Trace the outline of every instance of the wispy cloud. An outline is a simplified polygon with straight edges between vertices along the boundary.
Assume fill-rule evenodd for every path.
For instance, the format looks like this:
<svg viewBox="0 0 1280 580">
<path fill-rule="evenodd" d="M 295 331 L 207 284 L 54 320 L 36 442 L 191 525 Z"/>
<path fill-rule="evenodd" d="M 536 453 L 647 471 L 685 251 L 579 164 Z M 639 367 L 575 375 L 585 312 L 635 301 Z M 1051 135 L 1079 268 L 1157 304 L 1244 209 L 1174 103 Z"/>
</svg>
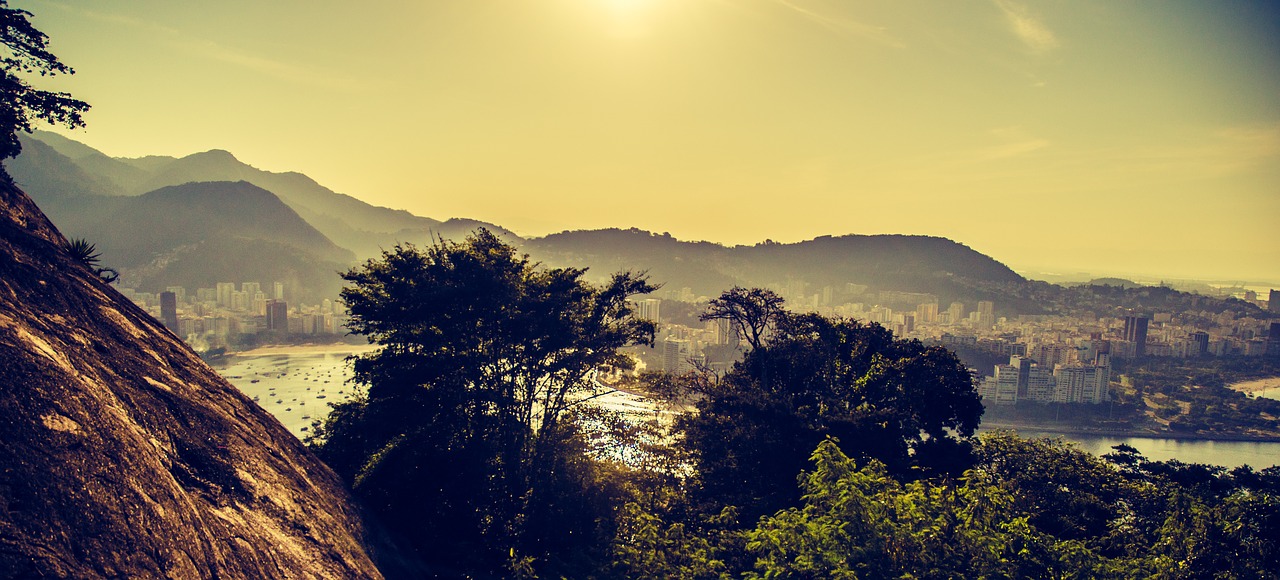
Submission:
<svg viewBox="0 0 1280 580">
<path fill-rule="evenodd" d="M 1013 0 L 994 0 L 995 5 L 1002 11 L 1012 31 L 1027 48 L 1036 53 L 1046 53 L 1058 47 L 1059 43 L 1054 33 L 1039 19 L 1030 12 L 1026 6 Z"/>
<path fill-rule="evenodd" d="M 906 44 L 896 38 L 884 27 L 871 25 L 846 18 L 832 16 L 801 5 L 793 0 L 770 0 L 770 1 L 828 29 L 836 32 L 851 33 L 863 38 L 894 48 L 904 48 Z"/>
<path fill-rule="evenodd" d="M 60 9 L 76 13 L 83 17 L 110 25 L 131 28 L 150 35 L 168 47 L 206 59 L 233 65 L 276 79 L 328 89 L 350 91 L 358 90 L 362 85 L 350 79 L 329 75 L 324 72 L 265 57 L 211 40 L 196 37 L 178 29 L 144 19 L 115 14 L 106 14 L 76 5 L 69 5 L 59 2 L 51 4 Z"/>
</svg>

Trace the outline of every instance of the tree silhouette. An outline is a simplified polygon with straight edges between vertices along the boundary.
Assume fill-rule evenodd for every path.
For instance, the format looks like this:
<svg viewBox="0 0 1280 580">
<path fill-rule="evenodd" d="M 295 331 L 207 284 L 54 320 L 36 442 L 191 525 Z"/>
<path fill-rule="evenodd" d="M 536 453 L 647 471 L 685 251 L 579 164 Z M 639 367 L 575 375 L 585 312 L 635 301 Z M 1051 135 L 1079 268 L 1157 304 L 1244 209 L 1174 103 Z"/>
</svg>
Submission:
<svg viewBox="0 0 1280 580">
<path fill-rule="evenodd" d="M 753 350 L 761 347 L 767 333 L 784 312 L 783 306 L 784 300 L 772 291 L 766 289 L 734 287 L 709 302 L 707 311 L 698 318 L 702 321 L 715 320 L 727 320 L 739 337 L 746 340 Z"/>
<path fill-rule="evenodd" d="M 459 573 L 465 570 L 494 573 L 503 565 L 525 566 L 530 556 L 544 563 L 589 550 L 601 515 L 592 499 L 595 467 L 587 457 L 580 426 L 592 407 L 580 404 L 594 387 L 593 370 L 602 365 L 628 365 L 618 349 L 630 344 L 652 344 L 654 323 L 632 317 L 629 297 L 653 291 L 643 277 L 621 272 L 599 288 L 581 280 L 584 269 L 542 269 L 483 228 L 462 243 L 442 241 L 425 250 L 402 245 L 343 275 L 350 284 L 341 294 L 351 313 L 350 329 L 382 347 L 355 360 L 355 380 L 369 386 L 366 399 L 340 405 L 311 440 L 315 449 L 372 508 L 378 517 L 426 560 Z"/>
<path fill-rule="evenodd" d="M 32 14 L 24 10 L 9 8 L 6 0 L 0 0 L 0 66 L 0 160 L 14 157 L 20 153 L 21 145 L 18 139 L 18 131 L 32 132 L 32 121 L 37 119 L 73 128 L 85 126 L 82 115 L 90 106 L 66 93 L 38 90 L 23 80 L 22 75 L 37 74 L 42 77 L 57 74 L 74 74 L 74 70 L 63 63 L 47 49 L 48 37 L 33 26 L 28 19 Z"/>
</svg>

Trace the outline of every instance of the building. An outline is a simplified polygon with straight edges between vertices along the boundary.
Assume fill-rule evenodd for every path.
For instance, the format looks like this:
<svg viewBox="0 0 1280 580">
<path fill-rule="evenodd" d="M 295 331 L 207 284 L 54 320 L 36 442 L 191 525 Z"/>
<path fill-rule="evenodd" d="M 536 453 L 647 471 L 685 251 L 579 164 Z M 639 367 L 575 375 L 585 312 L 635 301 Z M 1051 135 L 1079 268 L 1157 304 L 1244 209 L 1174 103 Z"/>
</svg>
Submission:
<svg viewBox="0 0 1280 580">
<path fill-rule="evenodd" d="M 684 339 L 667 339 L 662 342 L 663 370 L 670 373 L 684 373 L 693 370 L 692 365 L 689 360 L 691 356 L 691 350 L 689 341 Z"/>
<path fill-rule="evenodd" d="M 1190 335 L 1190 339 L 1194 346 L 1191 352 L 1188 354 L 1194 357 L 1199 357 L 1207 355 L 1209 351 L 1209 336 L 1208 332 L 1198 331 Z M 1275 325 L 1273 323 L 1273 331 Z"/>
<path fill-rule="evenodd" d="M 175 292 L 169 291 L 159 293 L 160 303 L 161 321 L 165 327 L 176 335 L 182 336 L 177 315 L 176 304 L 177 306 L 177 296 Z"/>
<path fill-rule="evenodd" d="M 232 282 L 219 282 L 216 286 L 216 301 L 218 306 L 224 308 L 232 308 L 233 295 L 236 285 Z"/>
<path fill-rule="evenodd" d="M 1125 316 L 1124 340 L 1134 344 L 1134 358 L 1141 357 L 1146 354 L 1146 346 L 1149 318 L 1138 316 Z"/>
<path fill-rule="evenodd" d="M 1076 363 L 1068 365 L 1059 365 L 1055 367 L 1053 375 L 1056 383 L 1054 391 L 1054 401 L 1064 403 L 1086 403 L 1097 404 L 1109 400 L 1109 387 L 1110 369 L 1106 367 Z"/>
<path fill-rule="evenodd" d="M 650 298 L 637 301 L 636 306 L 635 314 L 637 318 L 658 322 L 660 314 L 660 308 L 661 300 Z"/>
<path fill-rule="evenodd" d="M 1280 313 L 1280 290 L 1275 289 L 1271 289 L 1269 293 L 1268 304 L 1268 310 L 1273 313 Z"/>
<path fill-rule="evenodd" d="M 286 301 L 273 299 L 266 302 L 266 314 L 265 316 L 266 326 L 265 330 L 269 332 L 276 332 L 284 334 L 288 333 L 289 328 L 288 323 L 288 307 Z"/>
</svg>

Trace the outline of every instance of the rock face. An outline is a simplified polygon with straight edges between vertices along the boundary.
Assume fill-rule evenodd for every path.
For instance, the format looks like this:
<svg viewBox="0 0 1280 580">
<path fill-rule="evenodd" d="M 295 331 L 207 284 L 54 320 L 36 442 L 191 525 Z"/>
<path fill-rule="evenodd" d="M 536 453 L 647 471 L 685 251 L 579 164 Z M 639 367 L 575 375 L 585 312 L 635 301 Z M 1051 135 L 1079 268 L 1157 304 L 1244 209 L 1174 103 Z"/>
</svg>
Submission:
<svg viewBox="0 0 1280 580">
<path fill-rule="evenodd" d="M 21 190 L 0 182 L 0 577 L 251 578 L 380 578 L 366 550 L 359 516 L 337 477 L 269 415 L 214 372 L 149 315 L 126 300 L 63 250 L 63 237 Z"/>
</svg>

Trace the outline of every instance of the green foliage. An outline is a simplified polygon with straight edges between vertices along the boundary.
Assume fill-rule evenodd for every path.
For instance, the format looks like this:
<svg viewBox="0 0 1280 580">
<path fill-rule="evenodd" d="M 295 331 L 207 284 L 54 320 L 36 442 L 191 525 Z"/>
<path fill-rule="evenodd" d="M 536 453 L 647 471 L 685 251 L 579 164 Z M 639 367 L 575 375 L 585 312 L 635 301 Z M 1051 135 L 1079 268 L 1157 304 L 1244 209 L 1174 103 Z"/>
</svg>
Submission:
<svg viewBox="0 0 1280 580">
<path fill-rule="evenodd" d="M 601 288 L 582 282 L 583 269 L 541 269 L 489 232 L 482 229 L 462 243 L 442 241 L 424 250 L 402 245 L 342 275 L 351 285 L 341 293 L 352 314 L 349 327 L 382 348 L 354 360 L 354 380 L 369 386 L 366 398 L 339 405 L 310 441 L 317 452 L 347 480 L 383 522 L 426 561 L 445 570 L 489 573 L 527 571 L 534 559 L 541 570 L 578 570 L 594 564 L 607 545 L 613 490 L 600 484 L 602 468 L 589 458 L 581 427 L 596 411 L 581 402 L 593 388 L 593 372 L 598 366 L 628 364 L 619 347 L 652 342 L 654 323 L 632 318 L 628 297 L 653 290 L 643 278 L 622 272 Z"/>
<path fill-rule="evenodd" d="M 942 348 L 928 348 L 917 341 L 897 340 L 883 327 L 813 315 L 781 315 L 770 341 L 753 350 L 698 402 L 698 413 L 683 416 L 678 424 L 686 445 L 694 454 L 701 490 L 711 505 L 736 505 L 748 521 L 796 504 L 794 477 L 804 468 L 806 455 L 827 436 L 838 437 L 846 451 L 860 459 L 878 459 L 898 474 L 917 469 L 917 476 L 936 471 L 959 473 L 966 467 L 966 440 L 977 428 L 982 408 L 970 374 L 954 355 Z"/>
<path fill-rule="evenodd" d="M 101 261 L 101 256 L 95 245 L 82 238 L 75 238 L 68 240 L 65 249 L 72 257 L 106 282 L 113 283 L 118 279 L 119 274 L 115 269 L 107 267 L 98 267 Z"/>
<path fill-rule="evenodd" d="M 0 0 L 0 98 L 0 159 L 15 157 L 22 149 L 17 135 L 18 131 L 32 132 L 32 121 L 40 120 L 73 128 L 85 126 L 81 114 L 89 109 L 89 105 L 73 98 L 69 94 L 35 89 L 20 76 L 30 74 L 46 76 L 57 74 L 75 74 L 72 69 L 59 61 L 47 48 L 48 37 L 32 26 L 28 19 L 32 13 L 19 9 L 9 8 L 6 0 Z"/>
</svg>

